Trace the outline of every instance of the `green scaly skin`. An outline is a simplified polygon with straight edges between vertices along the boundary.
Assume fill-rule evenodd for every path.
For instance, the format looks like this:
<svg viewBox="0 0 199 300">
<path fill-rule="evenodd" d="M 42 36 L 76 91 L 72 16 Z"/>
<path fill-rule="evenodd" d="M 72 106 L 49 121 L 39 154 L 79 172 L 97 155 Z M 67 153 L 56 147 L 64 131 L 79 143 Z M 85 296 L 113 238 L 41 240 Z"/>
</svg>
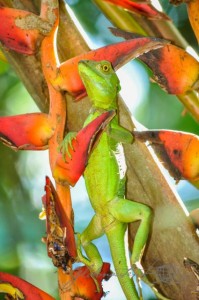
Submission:
<svg viewBox="0 0 199 300">
<path fill-rule="evenodd" d="M 90 156 L 88 164 L 84 173 L 85 182 L 91 204 L 95 210 L 95 214 L 90 223 L 83 233 L 78 236 L 78 259 L 89 267 L 92 274 L 94 275 L 99 273 L 103 262 L 98 250 L 91 241 L 98 238 L 104 234 L 107 236 L 110 247 L 115 270 L 127 300 L 137 300 L 142 299 L 142 295 L 139 297 L 133 282 L 129 277 L 125 252 L 124 237 L 128 223 L 140 220 L 140 225 L 135 237 L 131 259 L 131 263 L 136 275 L 147 283 L 153 290 L 159 299 L 165 300 L 168 299 L 157 292 L 152 283 L 150 283 L 142 271 L 139 267 L 143 252 L 149 235 L 152 219 L 152 212 L 150 208 L 143 204 L 131 201 L 125 198 L 125 175 L 126 169 L 122 143 L 132 143 L 133 139 L 132 134 L 127 130 L 120 126 L 118 120 L 118 115 L 116 114 L 102 135 L 96 147 Z M 92 103 L 92 109 L 84 125 L 86 125 L 100 115 L 103 111 L 112 110 L 117 110 L 117 95 L 120 89 L 119 79 L 112 68 L 110 63 L 106 61 L 97 62 L 91 61 L 81 61 L 79 64 L 79 72 L 87 91 L 89 97 Z M 81 250 L 82 246 L 85 251 L 87 257 L 83 256 Z"/>
</svg>

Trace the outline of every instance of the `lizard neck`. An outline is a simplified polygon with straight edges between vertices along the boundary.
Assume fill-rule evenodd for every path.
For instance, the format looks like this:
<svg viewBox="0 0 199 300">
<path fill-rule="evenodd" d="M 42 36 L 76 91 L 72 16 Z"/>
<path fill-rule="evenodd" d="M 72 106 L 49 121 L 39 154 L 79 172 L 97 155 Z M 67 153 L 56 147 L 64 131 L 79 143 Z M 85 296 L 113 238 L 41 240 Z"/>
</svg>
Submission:
<svg viewBox="0 0 199 300">
<path fill-rule="evenodd" d="M 117 97 L 112 99 L 110 98 L 112 97 L 108 97 L 108 101 L 103 101 L 101 97 L 101 100 L 100 98 L 98 99 L 94 99 L 90 98 L 92 103 L 92 106 L 91 111 L 95 111 L 104 112 L 110 110 L 116 110 L 118 105 L 117 104 Z"/>
</svg>

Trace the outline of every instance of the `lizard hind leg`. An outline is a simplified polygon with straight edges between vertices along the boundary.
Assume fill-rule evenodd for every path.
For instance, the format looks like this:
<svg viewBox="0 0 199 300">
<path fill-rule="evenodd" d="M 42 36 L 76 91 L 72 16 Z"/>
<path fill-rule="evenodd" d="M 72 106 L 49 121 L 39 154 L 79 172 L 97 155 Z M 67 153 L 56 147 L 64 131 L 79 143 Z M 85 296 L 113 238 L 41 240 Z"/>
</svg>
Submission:
<svg viewBox="0 0 199 300">
<path fill-rule="evenodd" d="M 148 240 L 151 228 L 152 220 L 153 216 L 152 211 L 147 205 L 129 200 L 125 199 L 118 199 L 113 203 L 111 203 L 110 212 L 121 224 L 127 223 L 131 223 L 136 221 L 140 221 L 139 227 L 135 236 L 134 243 L 132 251 L 131 260 L 132 267 L 134 272 L 138 279 L 143 280 L 153 291 L 158 298 L 162 300 L 169 300 L 169 299 L 160 294 L 154 286 L 149 280 L 146 275 L 141 265 L 141 261 L 144 251 L 146 244 Z M 131 298 L 126 298 L 129 299 Z"/>
<path fill-rule="evenodd" d="M 122 222 L 118 222 L 117 220 L 111 225 L 113 226 L 108 226 L 106 229 L 106 233 L 109 243 L 112 258 L 117 277 L 120 283 L 122 289 L 124 293 L 127 300 L 140 300 L 141 298 L 139 297 L 135 286 L 129 275 L 129 271 L 127 264 L 125 247 L 124 242 L 124 236 L 126 231 L 127 225 Z"/>
</svg>

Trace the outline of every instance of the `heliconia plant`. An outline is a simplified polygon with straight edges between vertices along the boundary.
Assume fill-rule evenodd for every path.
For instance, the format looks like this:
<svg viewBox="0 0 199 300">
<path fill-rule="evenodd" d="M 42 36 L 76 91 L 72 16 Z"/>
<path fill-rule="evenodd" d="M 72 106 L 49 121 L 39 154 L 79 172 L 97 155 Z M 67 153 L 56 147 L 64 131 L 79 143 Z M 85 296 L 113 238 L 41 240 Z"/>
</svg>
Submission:
<svg viewBox="0 0 199 300">
<path fill-rule="evenodd" d="M 49 115 L 36 113 L 17 116 L 0 118 L 0 138 L 6 144 L 16 149 L 37 150 L 48 148 L 48 142 L 53 135 L 56 127 L 56 116 L 63 114 L 65 104 L 63 102 L 61 92 L 66 91 L 71 94 L 77 99 L 81 99 L 85 94 L 85 88 L 79 75 L 77 67 L 78 63 L 81 59 L 110 60 L 116 70 L 130 60 L 139 56 L 143 53 L 150 51 L 152 49 L 161 47 L 168 42 L 159 39 L 144 37 L 132 39 L 127 41 L 109 45 L 78 56 L 60 64 L 56 54 L 57 49 L 55 45 L 56 39 L 56 32 L 59 24 L 58 5 L 55 0 L 55 4 L 52 10 L 52 15 L 54 14 L 55 23 L 53 27 L 49 19 L 49 26 L 51 26 L 51 31 L 43 39 L 41 45 L 41 60 L 44 74 L 48 83 L 51 103 L 50 108 Z M 27 45 L 24 42 L 24 38 L 27 38 L 27 31 L 22 30 L 19 37 L 17 39 L 22 48 L 15 48 L 16 52 L 25 53 Z M 14 15 L 14 19 L 26 20 L 27 16 L 20 11 L 16 11 Z M 7 32 L 3 31 L 4 35 L 0 35 L 0 39 L 6 46 L 10 39 Z M 33 29 L 33 35 L 28 36 L 32 44 L 35 44 L 35 29 Z M 9 20 L 9 9 L 1 12 L 4 17 Z M 44 1 L 41 12 L 46 24 L 47 20 L 44 17 L 45 5 Z M 13 27 L 12 32 L 18 31 L 18 26 L 13 20 Z M 23 135 L 18 136 L 15 134 L 23 129 Z M 32 15 L 28 13 L 28 17 L 35 19 Z M 13 123 L 18 127 L 13 130 Z M 4 29 L 9 32 L 9 27 Z"/>
<path fill-rule="evenodd" d="M 45 207 L 47 222 L 47 236 L 44 240 L 46 241 L 48 255 L 51 257 L 54 264 L 60 271 L 60 278 L 66 277 L 62 280 L 70 280 L 70 276 L 66 275 L 62 272 L 71 269 L 71 263 L 75 260 L 76 252 L 73 226 L 70 219 L 71 213 L 71 207 L 70 192 L 68 183 L 74 185 L 83 172 L 88 160 L 89 153 L 97 139 L 95 138 L 109 120 L 113 117 L 114 113 L 105 114 L 95 122 L 84 128 L 72 143 L 72 151 L 75 143 L 84 142 L 85 146 L 72 153 L 75 157 L 67 162 L 67 159 L 59 155 L 59 144 L 63 137 L 66 118 L 66 106 L 62 91 L 67 91 L 77 98 L 81 98 L 85 93 L 85 88 L 79 76 L 77 67 L 78 63 L 81 59 L 93 59 L 97 60 L 108 59 L 112 62 L 115 68 L 119 68 L 127 61 L 155 48 L 162 47 L 166 42 L 162 40 L 150 38 L 133 39 L 104 47 L 84 54 L 60 64 L 56 52 L 56 32 L 59 25 L 59 8 L 58 1 L 42 1 L 40 16 L 38 17 L 32 14 L 17 10 L 10 16 L 13 11 L 5 8 L 1 10 L 2 15 L 8 25 L 0 35 L 1 42 L 6 46 L 22 54 L 33 54 L 37 49 L 37 42 L 41 44 L 41 59 L 42 69 L 48 86 L 50 102 L 50 107 L 49 114 L 36 113 L 0 118 L 0 137 L 4 144 L 16 150 L 38 150 L 49 149 L 49 156 L 51 169 L 56 181 L 56 192 L 48 178 L 46 186 L 46 195 L 43 199 L 43 203 Z M 40 40 L 40 34 L 37 25 L 48 27 Z M 12 34 L 16 34 L 16 40 L 13 36 L 13 42 L 9 44 L 10 37 L 9 36 L 10 27 L 12 27 Z M 29 19 L 33 21 L 32 24 L 33 28 L 27 30 L 27 23 Z M 99 300 L 103 294 L 100 291 Z"/>
</svg>

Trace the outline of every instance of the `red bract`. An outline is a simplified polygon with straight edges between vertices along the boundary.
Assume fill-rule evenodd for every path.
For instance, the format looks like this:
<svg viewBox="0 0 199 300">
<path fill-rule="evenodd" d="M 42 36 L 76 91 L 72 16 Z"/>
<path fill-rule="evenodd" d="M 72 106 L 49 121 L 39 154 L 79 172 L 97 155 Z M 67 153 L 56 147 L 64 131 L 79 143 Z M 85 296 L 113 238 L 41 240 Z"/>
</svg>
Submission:
<svg viewBox="0 0 199 300">
<path fill-rule="evenodd" d="M 110 111 L 102 114 L 78 132 L 76 136 L 72 141 L 72 147 L 69 146 L 69 155 L 66 153 L 64 153 L 64 158 L 62 152 L 58 155 L 54 171 L 53 172 L 53 176 L 57 182 L 64 184 L 69 184 L 73 186 L 78 180 L 83 173 L 87 164 L 89 156 L 92 150 L 100 135 L 103 131 L 108 122 L 114 117 L 115 113 L 114 111 Z"/>
<path fill-rule="evenodd" d="M 193 57 L 183 49 L 178 47 L 171 44 L 166 44 L 168 45 L 164 45 L 158 49 L 151 49 L 151 51 L 140 55 L 138 58 L 142 61 L 152 70 L 154 75 L 153 80 L 169 93 L 178 95 L 183 94 L 190 90 L 199 88 L 199 62 Z M 111 28 L 111 32 L 116 36 L 122 37 L 127 40 L 134 38 L 138 39 L 138 35 L 118 29 Z M 186 71 L 189 70 L 189 72 Z"/>
<path fill-rule="evenodd" d="M 77 254 L 73 227 L 69 219 L 66 215 L 61 205 L 59 198 L 55 189 L 52 183 L 48 177 L 46 177 L 46 183 L 45 188 L 46 194 L 43 198 L 43 202 L 45 207 L 46 215 L 47 236 L 46 240 L 47 244 L 48 255 L 52 258 L 54 265 L 58 267 L 62 267 L 63 269 L 67 269 L 67 264 L 70 259 L 76 258 Z"/>
<path fill-rule="evenodd" d="M 6 273 L 0 272 L 0 291 L 1 289 L 1 284 L 3 284 L 6 289 L 7 293 L 13 295 L 11 294 L 15 292 L 14 290 L 17 289 L 16 292 L 21 294 L 22 292 L 21 298 L 13 298 L 16 299 L 37 300 L 55 300 L 55 299 L 43 291 L 24 280 L 15 276 Z"/>
<path fill-rule="evenodd" d="M 183 178 L 188 180 L 195 181 L 199 180 L 199 136 L 189 133 L 175 131 L 163 130 L 158 131 L 152 131 L 134 132 L 135 137 L 143 141 L 149 141 L 156 145 L 157 144 L 160 151 L 157 152 L 157 154 L 161 154 L 161 160 L 164 162 L 169 164 L 168 167 L 169 171 L 173 166 L 178 173 L 179 178 L 175 178 L 178 179 Z"/>
<path fill-rule="evenodd" d="M 157 38 L 141 37 L 134 38 L 134 39 L 109 45 L 80 55 L 68 60 L 60 65 L 58 69 L 56 78 L 52 78 L 51 83 L 56 88 L 61 90 L 65 90 L 72 94 L 77 100 L 81 98 L 86 95 L 85 88 L 78 72 L 78 62 L 81 60 L 92 60 L 96 61 L 107 60 L 111 62 L 115 70 L 118 69 L 131 60 L 134 59 L 147 52 L 164 46 L 168 42 Z"/>
<path fill-rule="evenodd" d="M 91 300 L 100 300 L 104 295 L 103 289 L 101 284 L 103 279 L 107 280 L 111 277 L 110 264 L 108 263 L 103 263 L 103 266 L 100 273 L 99 274 L 95 279 L 97 280 L 99 288 L 99 291 L 97 291 L 97 287 L 95 282 L 91 276 L 90 273 L 89 269 L 85 266 L 78 268 L 77 269 L 73 271 L 73 282 L 71 282 L 71 293 L 73 297 L 79 297 L 80 299 Z"/>
</svg>

